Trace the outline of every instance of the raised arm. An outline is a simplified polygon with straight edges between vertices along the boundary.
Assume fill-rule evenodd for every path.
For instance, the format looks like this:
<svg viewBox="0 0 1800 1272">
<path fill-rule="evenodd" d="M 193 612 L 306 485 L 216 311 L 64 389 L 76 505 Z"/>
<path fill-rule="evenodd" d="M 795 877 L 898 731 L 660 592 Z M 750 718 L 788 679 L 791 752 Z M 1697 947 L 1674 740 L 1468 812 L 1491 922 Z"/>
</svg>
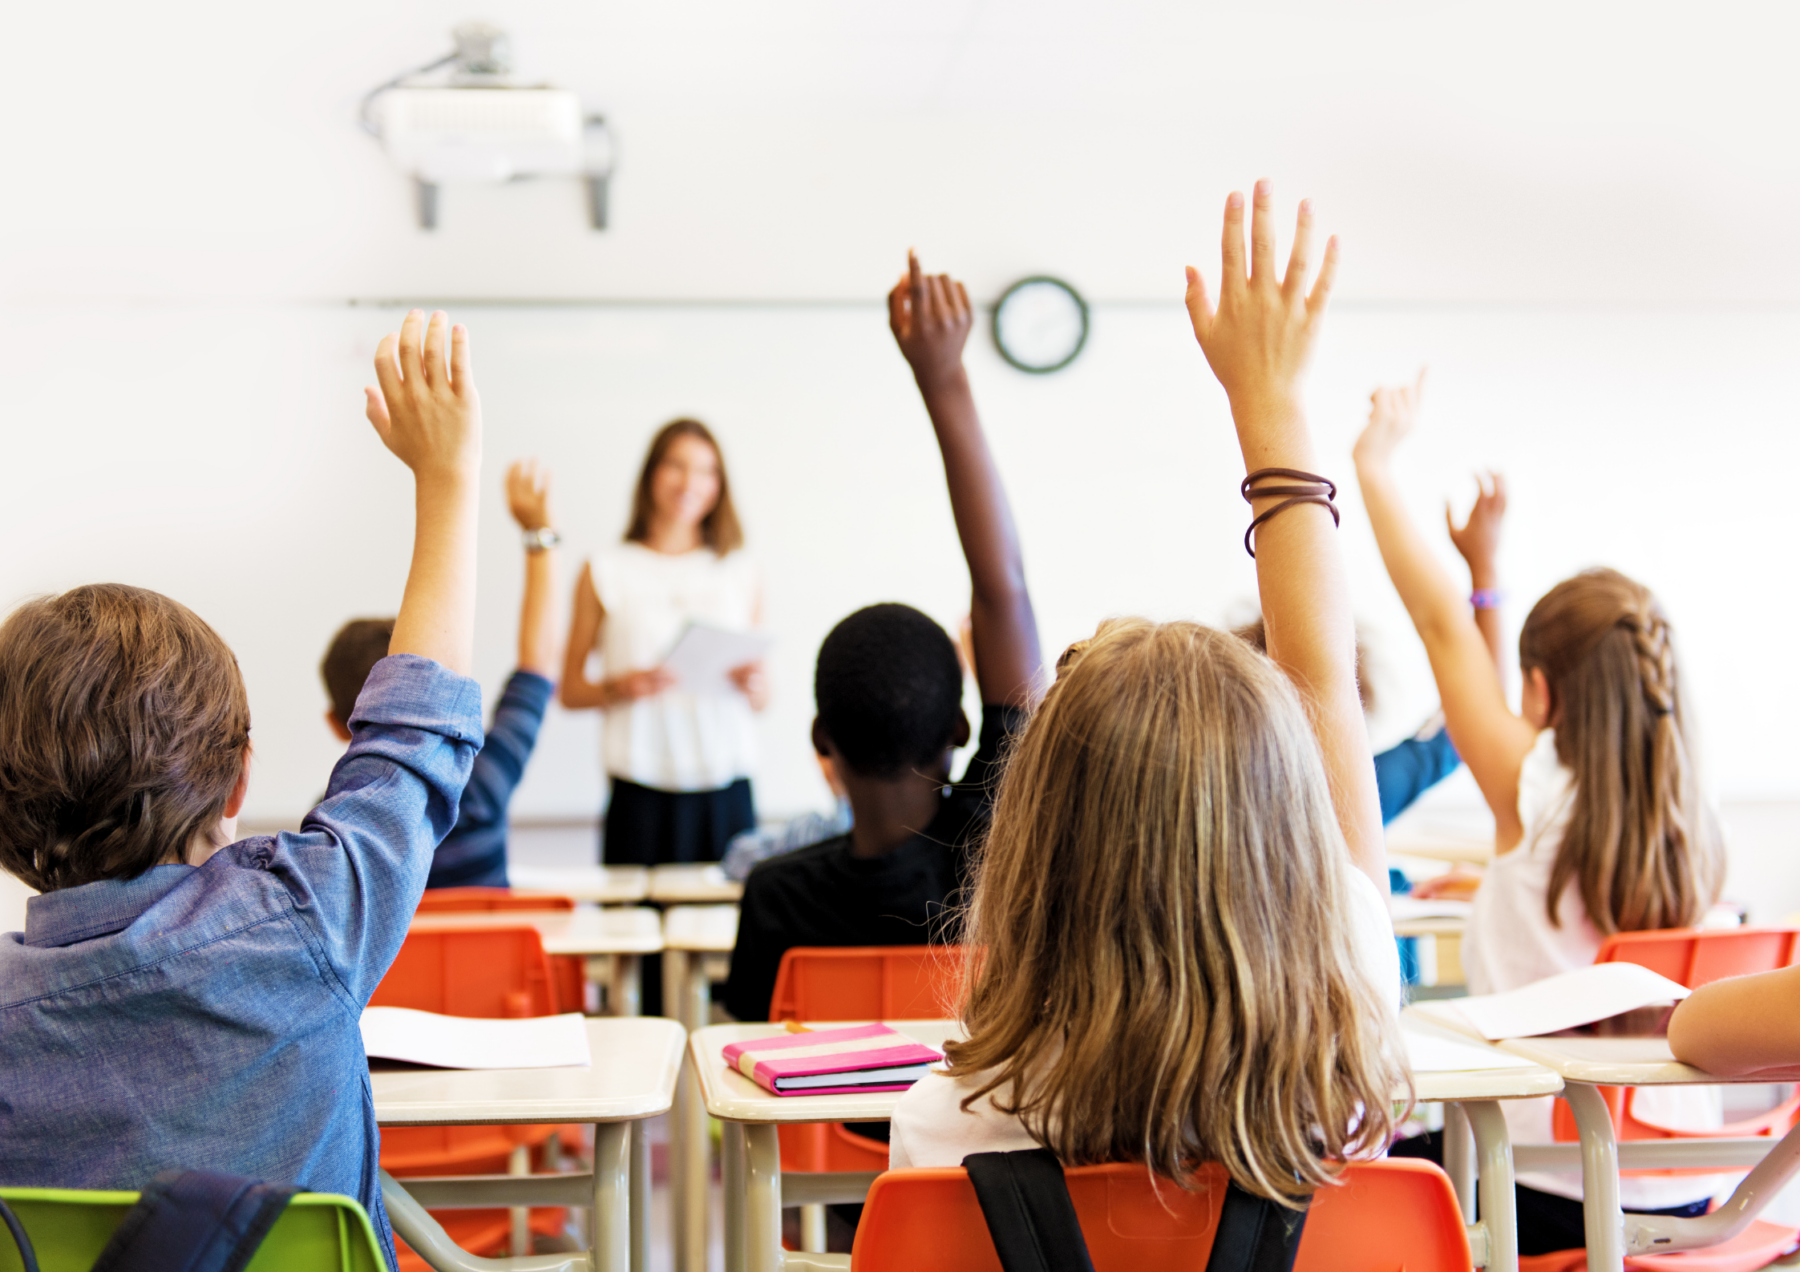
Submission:
<svg viewBox="0 0 1800 1272">
<path fill-rule="evenodd" d="M 428 324 L 422 310 L 410 311 L 397 335 L 384 336 L 375 355 L 379 388 L 366 388 L 367 415 L 385 445 L 412 470 L 415 478 L 416 526 L 411 565 L 388 653 L 412 653 L 432 660 L 465 676 L 471 670 L 476 579 L 476 541 L 482 430 L 479 397 L 474 384 L 466 329 L 459 324 L 452 329 L 444 311 L 433 312 Z"/>
<path fill-rule="evenodd" d="M 1497 560 L 1498 547 L 1506 508 L 1505 478 L 1498 472 L 1489 472 L 1484 479 L 1477 474 L 1478 495 L 1463 526 L 1457 527 L 1451 509 L 1446 505 L 1446 522 L 1452 543 L 1469 567 L 1475 622 L 1488 646 L 1503 686 L 1505 681 L 1504 630 Z"/>
<path fill-rule="evenodd" d="M 961 355 L 974 320 L 965 287 L 946 275 L 924 276 L 915 255 L 909 252 L 908 271 L 889 294 L 890 326 L 902 353 L 911 367 L 939 443 L 955 522 L 972 582 L 970 621 L 978 684 L 983 702 L 1028 706 L 1041 682 L 1042 661 L 1034 612 L 1027 587 L 1018 536 L 1005 491 L 984 436 Z"/>
<path fill-rule="evenodd" d="M 554 542 L 538 537 L 526 543 L 526 576 L 520 616 L 518 668 L 553 680 L 558 673 L 557 617 L 555 613 L 555 581 L 556 555 Z M 527 536 L 540 536 L 540 532 L 554 532 L 550 503 L 550 474 L 533 460 L 514 461 L 507 473 L 506 486 L 510 511 L 516 523 Z"/>
<path fill-rule="evenodd" d="M 1315 474 L 1320 470 L 1301 401 L 1301 380 L 1325 311 L 1337 263 L 1337 239 L 1328 241 L 1319 275 L 1310 293 L 1306 289 L 1312 247 L 1313 215 L 1310 202 L 1301 203 L 1293 247 L 1284 277 L 1277 274 L 1271 185 L 1265 179 L 1255 185 L 1248 274 L 1244 258 L 1244 198 L 1234 191 L 1225 209 L 1221 280 L 1216 305 L 1198 271 L 1189 267 L 1186 299 L 1196 336 L 1211 367 L 1228 395 L 1246 469 L 1284 468 Z M 1269 655 L 1298 686 L 1322 750 L 1337 816 L 1354 862 L 1385 895 L 1388 885 L 1383 832 L 1372 755 L 1357 689 L 1355 630 L 1331 513 L 1323 505 L 1300 502 L 1262 524 L 1255 533 L 1256 566 Z M 1282 502 L 1278 497 L 1256 498 L 1251 509 L 1258 516 Z"/>
<path fill-rule="evenodd" d="M 1536 729 L 1509 709 L 1494 657 L 1458 585 L 1438 561 L 1407 514 L 1391 469 L 1391 452 L 1415 422 L 1423 379 L 1411 387 L 1378 389 L 1372 396 L 1371 420 L 1355 445 L 1356 468 L 1364 500 L 1386 569 L 1423 642 L 1434 673 L 1451 740 L 1477 782 L 1496 821 L 1496 847 L 1504 852 L 1517 845 L 1522 834 L 1517 811 L 1518 772 L 1536 739 Z"/>
</svg>

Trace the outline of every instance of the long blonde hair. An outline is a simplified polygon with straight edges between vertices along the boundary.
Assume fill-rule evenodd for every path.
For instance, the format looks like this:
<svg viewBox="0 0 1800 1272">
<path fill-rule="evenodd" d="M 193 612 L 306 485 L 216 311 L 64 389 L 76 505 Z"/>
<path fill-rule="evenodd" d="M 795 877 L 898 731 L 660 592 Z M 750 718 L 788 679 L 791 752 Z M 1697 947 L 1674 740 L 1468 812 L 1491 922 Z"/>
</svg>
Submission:
<svg viewBox="0 0 1800 1272">
<path fill-rule="evenodd" d="M 954 1073 L 986 1073 L 968 1104 L 988 1093 L 1067 1165 L 1135 1160 L 1184 1185 L 1199 1165 L 1217 1160 L 1244 1189 L 1293 1206 L 1332 1178 L 1333 1162 L 1385 1148 L 1393 1131 L 1395 1089 L 1406 1080 L 1393 1035 L 1393 1013 L 1355 964 L 1348 912 L 1347 850 L 1335 819 L 1322 760 L 1297 692 L 1278 668 L 1235 636 L 1194 624 L 1114 620 L 1070 658 L 1017 743 L 1002 782 L 965 922 L 971 956 L 962 1014 L 969 1038 L 946 1047 Z"/>
<path fill-rule="evenodd" d="M 1575 794 L 1568 825 L 1554 861 L 1545 901 L 1551 923 L 1559 924 L 1558 903 L 1571 881 L 1577 881 L 1587 914 L 1601 934 L 1691 926 L 1717 897 L 1726 867 L 1722 836 L 1702 792 L 1683 708 L 1681 679 L 1671 625 L 1650 590 L 1614 569 L 1592 569 L 1561 582 L 1535 604 L 1520 633 L 1520 668 L 1541 670 L 1548 686 L 1557 758 L 1574 773 Z"/>
</svg>

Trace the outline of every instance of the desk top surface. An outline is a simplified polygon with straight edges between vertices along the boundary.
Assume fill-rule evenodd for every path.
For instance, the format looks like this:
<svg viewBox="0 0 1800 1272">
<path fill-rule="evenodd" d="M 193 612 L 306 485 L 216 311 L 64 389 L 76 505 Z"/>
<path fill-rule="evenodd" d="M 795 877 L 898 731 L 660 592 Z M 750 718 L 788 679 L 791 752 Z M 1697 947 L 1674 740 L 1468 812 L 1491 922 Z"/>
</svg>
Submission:
<svg viewBox="0 0 1800 1272">
<path fill-rule="evenodd" d="M 663 915 L 663 940 L 666 948 L 709 953 L 730 952 L 735 946 L 739 909 L 735 904 L 681 905 L 670 907 Z"/>
<path fill-rule="evenodd" d="M 1760 1071 L 1735 1077 L 1724 1077 L 1675 1061 L 1665 1037 L 1573 1037 L 1559 1036 L 1508 1040 L 1497 1044 L 1505 1050 L 1548 1067 L 1569 1082 L 1631 1086 L 1792 1082 L 1800 1080 L 1800 1067 Z"/>
<path fill-rule="evenodd" d="M 543 866 L 520 863 L 509 864 L 508 874 L 511 882 L 517 888 L 550 892 L 600 904 L 628 904 L 645 900 L 649 893 L 650 870 L 641 866 Z"/>
<path fill-rule="evenodd" d="M 377 1122 L 383 1126 L 630 1121 L 660 1115 L 671 1108 L 681 1061 L 685 1031 L 674 1021 L 651 1017 L 590 1019 L 585 1022 L 593 1061 L 591 1067 L 514 1070 L 466 1070 L 414 1069 L 373 1071 L 371 1077 Z"/>
<path fill-rule="evenodd" d="M 829 1121 L 881 1121 L 889 1119 L 901 1092 L 816 1096 L 776 1096 L 724 1064 L 720 1053 L 730 1042 L 782 1034 L 783 1026 L 764 1024 L 717 1025 L 696 1031 L 689 1040 L 707 1112 L 721 1120 L 752 1123 L 799 1123 Z M 1520 1098 L 1554 1094 L 1562 1090 L 1562 1079 L 1546 1067 L 1424 1072 L 1413 1075 L 1416 1098 L 1426 1102 Z M 940 1048 L 946 1039 L 963 1036 L 957 1021 L 888 1021 L 892 1028 L 920 1042 Z M 1431 1031 L 1430 1023 L 1406 1020 L 1402 1028 Z"/>
<path fill-rule="evenodd" d="M 546 953 L 554 955 L 638 954 L 659 952 L 663 947 L 661 920 L 657 910 L 645 907 L 598 907 L 580 904 L 575 910 L 450 912 L 430 912 L 415 916 L 408 930 L 418 932 L 473 928 L 533 927 L 540 933 Z"/>
<path fill-rule="evenodd" d="M 706 903 L 735 902 L 742 897 L 743 884 L 730 879 L 717 864 L 697 864 L 693 865 L 660 865 L 651 869 L 648 895 L 651 900 L 668 903 Z"/>
</svg>

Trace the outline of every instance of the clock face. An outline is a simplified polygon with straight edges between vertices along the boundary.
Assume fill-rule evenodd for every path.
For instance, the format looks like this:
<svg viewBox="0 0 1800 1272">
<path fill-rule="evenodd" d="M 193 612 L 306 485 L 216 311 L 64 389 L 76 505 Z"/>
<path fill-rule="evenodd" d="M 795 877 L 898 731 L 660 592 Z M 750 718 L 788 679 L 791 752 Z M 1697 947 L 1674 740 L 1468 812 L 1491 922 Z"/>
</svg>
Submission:
<svg viewBox="0 0 1800 1272">
<path fill-rule="evenodd" d="M 1002 295 L 995 309 L 994 334 L 999 353 L 1013 366 L 1029 373 L 1046 373 L 1058 370 L 1072 362 L 1082 348 L 1088 335 L 1088 312 L 1084 300 L 1067 284 L 1050 277 L 1031 277 L 1015 283 Z"/>
</svg>

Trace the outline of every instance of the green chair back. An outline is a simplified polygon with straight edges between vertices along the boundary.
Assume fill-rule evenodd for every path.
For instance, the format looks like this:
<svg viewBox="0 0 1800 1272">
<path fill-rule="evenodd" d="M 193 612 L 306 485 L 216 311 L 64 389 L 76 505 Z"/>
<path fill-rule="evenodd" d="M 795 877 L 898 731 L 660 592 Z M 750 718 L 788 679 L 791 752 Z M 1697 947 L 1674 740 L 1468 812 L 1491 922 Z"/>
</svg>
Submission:
<svg viewBox="0 0 1800 1272">
<path fill-rule="evenodd" d="M 245 1272 L 388 1272 L 367 1214 L 356 1200 L 341 1195 L 304 1193 L 294 1196 L 249 1264 Z M 88 1272 L 119 1222 L 138 1198 L 137 1192 L 23 1188 L 0 1188 L 0 1196 L 17 1214 L 35 1248 L 41 1272 Z M 22 1272 L 22 1264 L 9 1236 L 0 1224 L 0 1272 Z"/>
</svg>

